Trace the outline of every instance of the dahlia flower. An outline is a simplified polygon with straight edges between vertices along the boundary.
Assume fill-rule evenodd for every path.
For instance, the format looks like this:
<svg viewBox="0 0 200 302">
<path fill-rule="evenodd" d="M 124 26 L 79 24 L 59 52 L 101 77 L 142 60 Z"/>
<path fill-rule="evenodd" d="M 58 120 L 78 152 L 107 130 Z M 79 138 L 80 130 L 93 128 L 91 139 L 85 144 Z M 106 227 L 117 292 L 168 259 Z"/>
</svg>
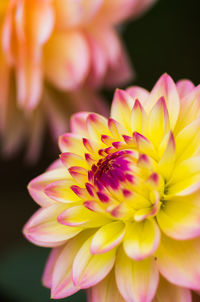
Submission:
<svg viewBox="0 0 200 302">
<path fill-rule="evenodd" d="M 42 95 L 43 85 L 44 79 L 48 80 L 51 84 L 55 85 L 58 89 L 70 91 L 86 85 L 99 86 L 104 83 L 115 84 L 121 83 L 130 79 L 131 71 L 124 50 L 114 26 L 120 23 L 128 17 L 136 17 L 156 0 L 95 0 L 89 1 L 83 0 L 79 1 L 69 0 L 4 0 L 0 6 L 0 24 L 2 28 L 1 36 L 2 38 L 2 48 L 8 65 L 12 67 L 15 71 L 16 76 L 17 94 L 18 105 L 23 108 L 34 109 L 37 105 Z M 120 73 L 116 72 L 120 69 Z"/>
<path fill-rule="evenodd" d="M 94 113 L 82 112 L 75 114 L 71 120 L 71 132 L 59 137 L 59 145 L 61 152 L 60 159 L 53 163 L 45 173 L 31 181 L 28 187 L 32 197 L 41 207 L 24 227 L 24 236 L 36 245 L 53 248 L 48 260 L 43 277 L 43 284 L 50 288 L 52 297 L 56 299 L 69 296 L 81 289 L 87 289 L 89 302 L 104 302 L 108 301 L 119 302 L 167 302 L 171 301 L 182 302 L 191 302 L 191 290 L 200 291 L 200 127 L 200 86 L 195 87 L 189 80 L 183 80 L 175 84 L 168 74 L 164 74 L 158 81 L 151 92 L 136 86 L 124 90 L 116 90 L 109 119 Z"/>
<path fill-rule="evenodd" d="M 50 84 L 58 90 L 66 92 L 70 99 L 77 99 L 77 92 L 83 95 L 87 91 L 95 96 L 94 92 L 103 85 L 121 85 L 132 78 L 132 71 L 122 44 L 115 26 L 121 23 L 127 18 L 137 17 L 149 7 L 156 0 L 83 0 L 79 1 L 69 0 L 2 0 L 0 4 L 0 98 L 0 133 L 3 138 L 3 144 L 6 154 L 15 152 L 27 138 L 30 142 L 28 149 L 33 150 L 31 152 L 36 158 L 39 148 L 40 142 L 44 126 L 42 122 L 47 111 L 53 110 L 45 108 L 46 104 L 45 98 L 46 88 L 46 83 Z M 70 112 L 70 106 L 60 105 L 55 100 L 53 107 L 59 117 Z M 58 119 L 49 117 L 47 113 L 47 120 L 50 120 L 50 124 L 55 123 L 56 133 L 62 134 L 63 129 L 63 118 Z M 82 99 L 79 104 L 87 102 L 87 99 Z M 93 106 L 89 102 L 89 109 L 93 110 Z M 63 101 L 69 102 L 66 96 Z M 66 109 L 60 111 L 60 107 Z M 34 109 L 37 113 L 31 113 Z M 96 100 L 100 97 L 96 96 Z"/>
</svg>

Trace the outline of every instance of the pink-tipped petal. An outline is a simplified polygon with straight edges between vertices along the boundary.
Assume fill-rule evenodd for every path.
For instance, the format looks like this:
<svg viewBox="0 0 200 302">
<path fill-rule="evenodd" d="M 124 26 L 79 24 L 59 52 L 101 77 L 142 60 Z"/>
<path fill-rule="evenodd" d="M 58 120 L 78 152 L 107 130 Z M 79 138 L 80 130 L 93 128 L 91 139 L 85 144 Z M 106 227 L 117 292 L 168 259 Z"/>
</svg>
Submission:
<svg viewBox="0 0 200 302">
<path fill-rule="evenodd" d="M 73 264 L 73 280 L 74 284 L 80 288 L 87 288 L 95 285 L 105 278 L 111 270 L 114 264 L 116 251 L 117 250 L 113 249 L 107 253 L 101 254 L 92 255 L 90 251 L 91 242 L 93 237 L 91 237 L 85 242 L 77 254 Z"/>
<path fill-rule="evenodd" d="M 130 128 L 130 123 L 131 111 L 133 104 L 133 100 L 127 92 L 119 89 L 118 88 L 115 92 L 115 93 L 111 109 L 111 117 L 124 126 L 128 129 Z"/>
<path fill-rule="evenodd" d="M 57 168 L 59 169 L 53 169 L 46 172 L 42 174 L 34 179 L 29 183 L 28 188 L 29 192 L 32 197 L 39 205 L 44 206 L 48 206 L 54 203 L 55 203 L 55 201 L 46 195 L 44 191 L 45 187 L 49 184 L 57 180 L 63 180 L 71 178 L 70 174 L 68 173 L 67 169 L 61 168 Z"/>
<path fill-rule="evenodd" d="M 72 192 L 71 186 L 74 185 L 74 180 L 70 180 L 68 179 L 66 180 L 59 180 L 51 183 L 47 186 L 45 188 L 45 192 L 47 196 L 54 200 L 58 202 L 65 203 L 73 203 L 81 200 L 80 199 L 73 191 Z"/>
<path fill-rule="evenodd" d="M 106 135 L 110 135 L 110 131 L 108 129 L 107 123 L 107 119 L 104 117 L 98 114 L 93 113 L 89 115 L 88 114 L 87 121 L 87 125 L 88 131 L 92 140 L 99 142 L 101 142 L 101 136 L 102 134 Z"/>
<path fill-rule="evenodd" d="M 56 263 L 53 270 L 52 276 L 51 297 L 54 299 L 59 299 L 64 298 L 73 294 L 79 290 L 79 288 L 74 285 L 72 275 L 72 266 L 73 262 L 78 250 L 79 250 L 87 238 L 88 238 L 89 234 L 88 232 L 84 232 L 69 241 L 68 241 L 58 256 L 57 259 Z"/>
<path fill-rule="evenodd" d="M 46 264 L 42 278 L 42 282 L 45 287 L 50 288 L 51 288 L 52 284 L 53 273 L 55 266 L 57 260 L 63 248 L 62 245 L 61 247 L 53 248 L 50 253 Z"/>
<path fill-rule="evenodd" d="M 158 272 L 154 258 L 150 257 L 144 260 L 140 261 L 135 261 L 126 256 L 122 248 L 118 252 L 116 261 L 115 272 L 116 280 L 118 288 L 121 294 L 126 302 L 151 302 L 155 295 L 159 280 L 159 276 Z"/>
<path fill-rule="evenodd" d="M 85 206 L 81 205 L 77 205 L 79 206 L 74 206 L 69 208 L 61 213 L 58 217 L 58 221 L 62 224 L 67 226 L 71 226 L 75 227 L 77 226 L 90 227 L 95 228 L 93 227 L 98 227 L 107 223 L 111 221 L 103 215 L 99 213 L 94 212 L 88 209 Z"/>
<path fill-rule="evenodd" d="M 165 234 L 175 239 L 180 240 L 185 240 L 195 238 L 200 235 L 200 213 L 199 196 L 199 192 L 188 196 L 177 197 L 173 197 L 169 200 L 166 203 L 160 210 L 157 216 L 157 220 L 160 227 Z"/>
<path fill-rule="evenodd" d="M 109 275 L 96 285 L 91 288 L 90 287 L 87 291 L 87 294 L 88 302 L 111 302 L 109 301 L 118 302 L 126 302 L 122 297 L 119 292 L 118 287 L 117 289 L 115 278 L 113 270 Z"/>
<path fill-rule="evenodd" d="M 148 113 L 153 107 L 158 100 L 162 97 L 164 97 L 166 102 L 169 115 L 170 125 L 170 129 L 174 129 L 175 126 L 178 118 L 180 107 L 180 100 L 176 86 L 172 79 L 169 75 L 165 74 L 161 76 L 161 77 L 157 82 L 154 87 L 147 99 L 146 101 L 146 105 L 145 109 L 146 109 Z"/>
<path fill-rule="evenodd" d="M 88 116 L 91 113 L 87 112 L 81 112 L 74 114 L 71 118 L 70 124 L 72 132 L 73 133 L 86 137 L 88 137 L 89 134 L 88 133 L 86 121 Z"/>
<path fill-rule="evenodd" d="M 180 98 L 181 99 L 191 92 L 194 88 L 195 87 L 193 83 L 191 81 L 187 80 L 181 80 L 176 83 L 177 88 Z"/>
<path fill-rule="evenodd" d="M 59 137 L 59 142 L 58 140 L 59 147 L 62 153 L 69 152 L 74 153 L 81 156 L 84 155 L 84 150 L 82 142 L 82 138 L 80 135 L 72 133 L 67 133 Z"/>
<path fill-rule="evenodd" d="M 160 276 L 159 286 L 157 290 L 156 296 L 153 302 L 173 302 L 171 301 L 178 302 L 193 302 L 191 292 L 189 289 L 177 286 L 171 283 L 170 283 L 165 279 L 161 277 Z"/>
<path fill-rule="evenodd" d="M 125 237 L 123 243 L 124 249 L 127 255 L 128 256 L 134 260 L 141 260 L 153 254 L 157 249 L 159 245 L 160 241 L 160 231 L 155 221 L 153 220 L 149 220 L 145 220 L 141 222 L 139 222 L 130 223 L 127 225 L 127 229 Z"/>
<path fill-rule="evenodd" d="M 191 240 L 174 240 L 168 237 L 163 234 L 160 246 L 157 252 L 157 262 L 159 270 L 164 277 L 169 281 L 174 284 L 178 286 L 186 287 L 191 289 L 198 290 L 200 289 L 200 256 L 199 252 L 200 248 L 200 243 L 199 238 Z"/>
<path fill-rule="evenodd" d="M 125 225 L 124 223 L 120 221 L 115 221 L 117 222 L 112 222 L 109 224 L 105 225 L 98 230 L 94 236 L 92 240 L 91 247 L 90 249 L 92 254 L 101 254 L 106 252 L 112 249 L 119 244 L 122 240 L 124 236 L 125 232 Z"/>
<path fill-rule="evenodd" d="M 53 205 L 46 208 L 42 208 L 37 211 L 30 219 L 24 227 L 23 232 L 26 238 L 30 241 L 37 245 L 51 247 L 57 246 L 63 244 L 67 240 L 73 237 L 79 233 L 82 229 L 77 227 L 73 228 L 60 224 L 57 220 L 58 215 L 63 212 L 65 207 L 60 205 Z"/>
</svg>

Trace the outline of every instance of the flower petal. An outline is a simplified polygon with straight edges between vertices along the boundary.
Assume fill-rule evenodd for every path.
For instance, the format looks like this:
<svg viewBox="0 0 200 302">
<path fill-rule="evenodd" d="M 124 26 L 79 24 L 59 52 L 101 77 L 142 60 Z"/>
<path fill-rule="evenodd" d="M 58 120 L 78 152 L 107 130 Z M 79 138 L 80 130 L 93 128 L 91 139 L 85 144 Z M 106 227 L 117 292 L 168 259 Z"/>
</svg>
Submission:
<svg viewBox="0 0 200 302">
<path fill-rule="evenodd" d="M 150 257 L 144 260 L 140 261 L 134 261 L 125 255 L 122 248 L 118 251 L 115 268 L 115 272 L 117 285 L 121 294 L 126 302 L 151 302 L 156 292 L 157 287 L 158 283 L 159 277 L 154 258 Z"/>
<path fill-rule="evenodd" d="M 52 249 L 48 258 L 42 278 L 42 282 L 45 287 L 51 288 L 52 284 L 52 280 L 53 272 L 57 259 L 59 255 L 62 250 L 63 247 L 61 246 L 62 247 L 57 247 Z"/>
<path fill-rule="evenodd" d="M 176 153 L 177 161 L 182 161 L 185 159 L 190 157 L 196 153 L 199 148 L 200 130 L 199 132 L 200 122 L 200 118 L 198 118 L 195 120 L 180 131 L 175 138 L 176 142 Z"/>
<path fill-rule="evenodd" d="M 108 275 L 107 274 L 111 271 L 111 270 L 114 264 L 115 258 L 115 248 L 110 251 L 106 253 L 100 255 L 96 254 L 97 255 L 92 255 L 90 251 L 91 242 L 93 237 L 91 237 L 85 242 L 77 254 L 73 264 L 73 280 L 74 284 L 80 288 L 87 288 L 95 285 Z"/>
<path fill-rule="evenodd" d="M 199 199 L 199 193 L 183 197 L 172 197 L 171 199 L 166 201 L 165 205 L 162 207 L 157 215 L 157 220 L 160 227 L 165 234 L 175 239 L 180 240 L 184 240 L 196 237 L 200 235 L 200 206 L 197 202 Z"/>
<path fill-rule="evenodd" d="M 61 162 L 62 160 L 63 165 L 65 165 L 67 169 L 68 169 L 73 166 L 78 166 L 82 168 L 88 168 L 87 162 L 85 161 L 84 157 L 78 155 L 74 153 L 66 152 L 64 154 L 63 152 L 60 156 Z"/>
<path fill-rule="evenodd" d="M 141 87 L 137 86 L 132 86 L 127 89 L 126 88 L 126 92 L 128 92 L 128 94 L 132 97 L 134 101 L 137 99 L 138 99 L 141 104 L 144 108 L 145 110 L 146 106 L 146 101 L 149 95 L 149 92 L 145 89 Z"/>
<path fill-rule="evenodd" d="M 90 248 L 92 254 L 99 254 L 104 253 L 110 250 L 120 243 L 122 240 L 125 233 L 125 225 L 123 222 L 119 221 L 115 221 L 105 225 L 98 230 L 94 236 L 92 240 L 91 246 L 91 250 Z"/>
<path fill-rule="evenodd" d="M 176 134 L 177 133 L 182 129 L 188 125 L 192 122 L 199 117 L 200 113 L 200 85 L 199 85 L 193 89 L 192 90 L 190 93 L 186 94 L 186 96 L 181 100 L 181 104 L 179 117 L 175 130 Z"/>
<path fill-rule="evenodd" d="M 87 298 L 88 296 L 88 302 L 112 302 L 110 301 L 117 302 L 126 302 L 122 297 L 119 292 L 118 287 L 117 289 L 115 278 L 113 270 L 110 274 L 99 283 L 91 288 L 88 289 Z"/>
<path fill-rule="evenodd" d="M 77 154 L 78 155 L 83 156 L 84 154 L 84 147 L 82 141 L 82 136 L 81 136 L 77 134 L 71 133 L 67 133 L 59 137 L 59 142 L 58 140 L 59 147 L 62 153 L 68 152 Z"/>
<path fill-rule="evenodd" d="M 56 181 L 57 180 L 62 180 L 71 179 L 71 177 L 69 173 L 66 168 L 60 168 L 56 169 L 50 170 L 42 174 L 34 179 L 29 183 L 28 188 L 29 192 L 32 197 L 39 205 L 43 206 L 47 206 L 52 204 L 55 203 L 54 200 L 47 196 L 44 191 L 45 187 L 49 184 Z"/>
<path fill-rule="evenodd" d="M 54 269 L 53 270 L 52 282 L 51 291 L 51 298 L 55 299 L 59 299 L 64 298 L 73 294 L 79 290 L 79 288 L 74 285 L 72 275 L 72 267 L 73 261 L 78 251 L 88 237 L 89 233 L 85 232 L 82 232 L 81 234 L 70 240 L 65 245 L 57 258 Z"/>
<path fill-rule="evenodd" d="M 110 131 L 108 129 L 108 124 L 107 119 L 102 116 L 98 114 L 92 113 L 94 114 L 89 114 L 89 116 L 87 118 L 87 125 L 88 131 L 92 140 L 99 142 L 102 144 L 101 142 L 101 138 L 102 134 L 105 135 L 110 135 Z"/>
<path fill-rule="evenodd" d="M 74 226 L 93 227 L 98 227 L 107 223 L 111 221 L 104 215 L 100 213 L 97 213 L 88 209 L 85 206 L 81 205 L 77 205 L 79 206 L 74 206 L 69 208 L 61 213 L 58 217 L 58 221 L 62 224 L 67 226 L 71 226 L 76 227 Z"/>
<path fill-rule="evenodd" d="M 113 101 L 111 109 L 111 117 L 124 126 L 125 128 L 130 129 L 130 122 L 131 114 L 131 110 L 133 106 L 133 100 L 129 94 L 125 91 L 118 89 L 115 92 Z"/>
<path fill-rule="evenodd" d="M 70 121 L 70 125 L 71 127 L 72 133 L 76 133 L 78 135 L 82 136 L 87 137 L 89 136 L 86 122 L 87 118 L 90 113 L 88 112 L 80 112 L 73 115 L 72 116 Z"/>
<path fill-rule="evenodd" d="M 176 285 L 185 287 L 196 290 L 200 290 L 200 252 L 199 254 L 200 247 L 200 243 L 199 238 L 185 241 L 181 240 L 177 241 L 172 239 L 168 237 L 163 234 L 162 237 L 161 243 L 158 250 L 156 254 L 157 258 L 158 269 L 165 278 L 170 282 Z"/>
<path fill-rule="evenodd" d="M 157 290 L 156 298 L 152 301 L 155 302 L 169 302 L 173 301 L 178 302 L 192 302 L 192 298 L 191 291 L 188 289 L 181 287 L 175 285 L 170 283 L 166 280 L 164 278 L 160 278 L 159 286 Z"/>
<path fill-rule="evenodd" d="M 74 228 L 62 225 L 63 224 L 58 223 L 57 218 L 60 213 L 62 213 L 66 206 L 55 205 L 51 205 L 50 207 L 44 208 L 39 209 L 30 219 L 24 227 L 23 232 L 26 238 L 37 245 L 51 247 L 57 246 L 64 243 L 67 240 L 73 237 L 79 233 L 83 228 L 74 227 Z"/>
<path fill-rule="evenodd" d="M 44 71 L 47 78 L 52 83 L 57 87 L 62 90 L 71 90 L 76 88 L 80 86 L 87 74 L 89 66 L 89 50 L 86 39 L 80 31 L 74 30 L 68 31 L 59 32 L 58 31 L 51 35 L 51 37 L 45 45 L 44 50 Z M 81 57 L 79 56 L 81 51 Z"/>
<path fill-rule="evenodd" d="M 127 255 L 128 256 L 134 260 L 140 260 L 146 258 L 154 253 L 156 249 L 157 249 L 160 242 L 160 232 L 156 222 L 153 220 L 147 219 L 141 222 L 136 222 L 130 223 L 127 225 L 127 229 L 125 237 L 123 243 L 124 249 Z"/>
<path fill-rule="evenodd" d="M 163 74 L 159 80 L 158 80 L 150 94 L 146 101 L 146 108 L 145 108 L 149 113 L 155 104 L 160 98 L 160 97 L 164 97 L 166 102 L 169 115 L 170 125 L 170 129 L 174 129 L 175 126 L 178 118 L 180 105 L 180 101 L 176 86 L 172 79 L 169 75 L 165 74 Z"/>
<path fill-rule="evenodd" d="M 172 132 L 170 132 L 168 142 L 165 150 L 161 157 L 160 162 L 159 160 L 158 167 L 159 171 L 167 182 L 169 179 L 172 173 L 174 167 L 176 155 L 176 146 L 174 137 Z"/>
<path fill-rule="evenodd" d="M 169 117 L 167 108 L 166 103 L 164 97 L 161 97 L 154 106 L 151 111 L 149 117 L 148 127 L 149 137 L 150 141 L 157 147 L 158 147 L 162 140 L 164 136 L 168 133 L 169 129 Z"/>
<path fill-rule="evenodd" d="M 179 94 L 180 98 L 181 99 L 190 93 L 195 87 L 193 83 L 189 80 L 181 80 L 176 83 L 177 90 Z"/>
<path fill-rule="evenodd" d="M 47 186 L 45 188 L 45 193 L 52 199 L 58 202 L 67 203 L 71 203 L 75 202 L 80 201 L 80 198 L 75 194 L 71 188 L 72 185 L 74 185 L 74 180 L 67 179 L 65 180 L 59 180 L 51 183 Z"/>
</svg>

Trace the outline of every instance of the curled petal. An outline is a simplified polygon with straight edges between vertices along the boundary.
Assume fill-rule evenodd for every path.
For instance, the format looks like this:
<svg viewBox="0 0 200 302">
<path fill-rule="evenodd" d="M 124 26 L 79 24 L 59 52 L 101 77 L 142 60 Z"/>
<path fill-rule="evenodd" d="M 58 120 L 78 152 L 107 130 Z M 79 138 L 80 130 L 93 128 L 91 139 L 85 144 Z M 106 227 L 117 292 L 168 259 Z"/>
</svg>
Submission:
<svg viewBox="0 0 200 302">
<path fill-rule="evenodd" d="M 72 239 L 67 242 L 58 256 L 55 264 L 53 269 L 52 278 L 51 293 L 51 297 L 54 299 L 59 299 L 64 298 L 73 294 L 79 290 L 79 288 L 74 285 L 72 275 L 72 265 L 77 252 L 88 238 L 89 234 L 88 232 L 82 232 L 81 234 Z"/>
<path fill-rule="evenodd" d="M 92 254 L 99 254 L 104 253 L 112 249 L 121 242 L 124 236 L 125 232 L 125 226 L 123 222 L 119 221 L 115 222 L 111 222 L 110 224 L 105 225 L 98 230 L 94 236 L 92 240 L 91 246 L 91 250 L 90 248 Z"/>
<path fill-rule="evenodd" d="M 165 203 L 165 204 L 160 210 L 157 215 L 157 220 L 160 227 L 165 234 L 175 239 L 180 240 L 184 240 L 194 238 L 200 235 L 200 205 L 196 202 L 199 198 L 199 193 L 183 197 L 173 197 Z"/>
<path fill-rule="evenodd" d="M 167 302 L 171 301 L 182 302 L 192 302 L 192 297 L 191 292 L 189 289 L 177 286 L 168 282 L 166 279 L 162 278 L 160 278 L 159 286 L 157 290 L 156 298 L 152 301 L 155 302 Z"/>
<path fill-rule="evenodd" d="M 146 108 L 147 112 L 151 112 L 150 111 L 158 100 L 161 98 L 159 97 L 164 97 L 166 102 L 169 115 L 170 125 L 170 129 L 174 129 L 175 126 L 178 118 L 180 107 L 180 101 L 177 89 L 175 84 L 169 75 L 165 74 L 161 76 L 161 77 L 157 82 L 154 87 L 146 101 Z"/>
<path fill-rule="evenodd" d="M 62 153 L 68 152 L 77 154 L 78 155 L 83 156 L 84 154 L 84 150 L 82 142 L 82 138 L 80 135 L 72 133 L 67 133 L 59 137 L 59 142 L 58 140 L 59 147 Z"/>
<path fill-rule="evenodd" d="M 44 206 L 48 206 L 54 203 L 53 199 L 52 199 L 45 194 L 44 190 L 47 185 L 58 180 L 63 180 L 70 179 L 71 177 L 67 170 L 63 168 L 59 168 L 57 169 L 53 169 L 46 172 L 42 174 L 34 179 L 29 183 L 28 188 L 29 192 L 32 197 L 39 205 Z"/>
<path fill-rule="evenodd" d="M 127 255 L 128 256 L 134 260 L 140 260 L 145 258 L 151 255 L 155 252 L 159 245 L 160 241 L 160 232 L 158 227 L 155 221 L 146 219 L 147 220 L 145 220 L 141 222 L 136 222 L 128 224 L 126 234 L 123 243 L 125 251 Z"/>
<path fill-rule="evenodd" d="M 78 166 L 84 168 L 88 168 L 88 167 L 87 163 L 86 163 L 84 158 L 74 153 L 67 152 L 60 154 L 60 158 L 63 164 L 68 168 L 72 167 L 73 166 Z"/>
<path fill-rule="evenodd" d="M 176 83 L 177 89 L 181 100 L 183 98 L 191 92 L 195 87 L 193 83 L 191 81 L 187 80 L 181 80 Z"/>
<path fill-rule="evenodd" d="M 59 255 L 61 252 L 63 247 L 61 246 L 62 247 L 57 247 L 52 249 L 48 258 L 45 268 L 42 278 L 42 282 L 45 287 L 51 288 L 52 284 L 52 280 L 53 272 L 55 265 Z"/>
<path fill-rule="evenodd" d="M 115 119 L 116 120 L 126 128 L 129 129 L 130 127 L 131 107 L 132 109 L 133 104 L 133 100 L 128 93 L 122 90 L 118 89 L 115 92 L 115 93 L 111 109 L 111 118 Z"/>
<path fill-rule="evenodd" d="M 26 238 L 37 245 L 51 247 L 57 246 L 63 244 L 67 240 L 73 237 L 79 233 L 82 229 L 77 227 L 73 228 L 60 224 L 57 220 L 58 215 L 67 207 L 65 206 L 53 205 L 46 208 L 42 208 L 37 211 L 30 219 L 24 227 L 23 232 Z"/>
<path fill-rule="evenodd" d="M 115 278 L 113 270 L 109 275 L 96 285 L 91 288 L 88 289 L 87 297 L 89 302 L 108 302 L 112 301 L 117 302 L 125 302 L 125 301 L 120 294 L 118 288 L 117 289 Z"/>
<path fill-rule="evenodd" d="M 106 135 L 110 135 L 110 131 L 108 130 L 107 123 L 107 119 L 102 116 L 98 114 L 93 114 L 95 113 L 91 114 L 90 114 L 87 119 L 87 125 L 88 131 L 90 135 L 91 139 L 92 139 L 101 143 L 101 136 L 102 134 Z"/>
<path fill-rule="evenodd" d="M 117 285 L 121 294 L 125 300 L 125 301 L 130 302 L 151 302 L 156 292 L 157 287 L 159 278 L 158 272 L 154 258 L 150 257 L 144 260 L 140 261 L 135 261 L 126 256 L 126 255 L 121 248 L 117 255 L 116 263 L 115 268 L 115 272 Z"/>
<path fill-rule="evenodd" d="M 169 118 L 168 111 L 164 97 L 161 97 L 153 107 L 149 116 L 149 120 L 148 127 L 149 137 L 151 141 L 156 147 L 159 146 L 160 143 L 165 135 L 168 133 L 169 129 Z M 159 128 L 158 126 L 159 124 Z"/>
<path fill-rule="evenodd" d="M 96 213 L 92 211 L 81 205 L 71 207 L 61 213 L 58 217 L 58 221 L 62 224 L 68 226 L 73 226 L 93 227 L 98 227 L 106 223 L 110 222 L 110 220 L 103 215 L 99 213 Z"/>
<path fill-rule="evenodd" d="M 200 256 L 199 252 L 200 248 L 200 243 L 199 238 L 191 240 L 174 240 L 168 237 L 163 234 L 160 246 L 157 252 L 157 262 L 159 270 L 164 277 L 170 282 L 178 286 L 186 287 L 191 289 L 198 290 L 200 289 Z"/>
<path fill-rule="evenodd" d="M 80 201 L 80 198 L 72 191 L 71 186 L 74 185 L 74 180 L 70 180 L 69 179 L 65 180 L 59 180 L 51 183 L 47 186 L 45 188 L 45 192 L 47 196 L 56 201 L 64 203 L 71 203 L 75 202 Z"/>
<path fill-rule="evenodd" d="M 70 125 L 71 127 L 72 133 L 75 133 L 79 135 L 87 137 L 89 136 L 86 121 L 89 114 L 89 112 L 80 112 L 73 115 L 72 116 L 70 121 Z"/>
<path fill-rule="evenodd" d="M 106 277 L 111 270 L 113 266 L 115 259 L 115 249 L 103 254 L 98 254 L 92 255 L 90 251 L 91 241 L 92 241 L 92 237 L 85 242 L 77 254 L 73 264 L 73 279 L 74 285 L 79 287 L 80 288 L 87 288 L 95 285 L 99 282 Z"/>
</svg>

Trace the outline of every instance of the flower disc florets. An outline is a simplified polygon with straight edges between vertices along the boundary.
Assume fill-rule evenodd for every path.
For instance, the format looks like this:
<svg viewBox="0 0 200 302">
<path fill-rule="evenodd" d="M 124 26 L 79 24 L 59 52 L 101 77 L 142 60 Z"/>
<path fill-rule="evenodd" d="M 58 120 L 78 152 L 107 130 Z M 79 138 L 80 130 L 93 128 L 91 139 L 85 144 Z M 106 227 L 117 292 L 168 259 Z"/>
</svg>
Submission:
<svg viewBox="0 0 200 302">
<path fill-rule="evenodd" d="M 187 81 L 181 81 L 176 85 L 168 75 L 163 75 L 150 93 L 139 87 L 133 87 L 125 91 L 117 90 L 112 105 L 111 116 L 108 120 L 100 115 L 92 113 L 78 113 L 72 119 L 72 133 L 68 133 L 59 138 L 59 144 L 61 151 L 60 160 L 56 161 L 46 172 L 31 182 L 29 188 L 32 197 L 41 205 L 41 209 L 33 216 L 24 228 L 24 233 L 29 240 L 39 245 L 54 247 L 46 267 L 43 279 L 45 285 L 50 287 L 53 298 L 62 298 L 70 295 L 82 288 L 88 288 L 88 300 L 94 302 L 152 302 L 164 301 L 191 302 L 191 289 L 200 291 L 200 239 L 200 153 L 200 88 Z"/>
</svg>

